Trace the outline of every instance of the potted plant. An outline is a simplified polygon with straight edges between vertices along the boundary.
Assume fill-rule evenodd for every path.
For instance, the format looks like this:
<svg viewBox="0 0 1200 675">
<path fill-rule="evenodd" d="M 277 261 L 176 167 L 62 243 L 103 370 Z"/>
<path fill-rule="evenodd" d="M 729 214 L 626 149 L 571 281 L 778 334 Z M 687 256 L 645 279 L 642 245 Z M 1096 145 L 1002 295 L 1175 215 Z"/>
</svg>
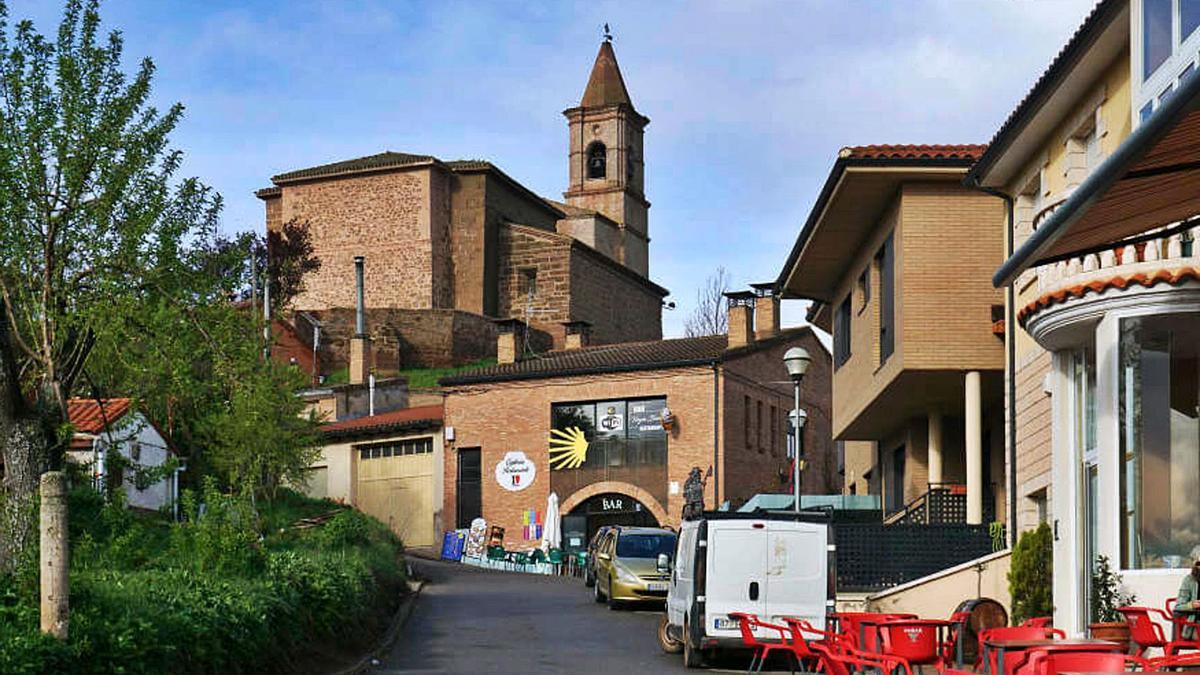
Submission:
<svg viewBox="0 0 1200 675">
<path fill-rule="evenodd" d="M 1136 601 L 1135 595 L 1122 592 L 1122 580 L 1120 575 L 1111 569 L 1108 558 L 1102 555 L 1098 557 L 1091 581 L 1091 597 L 1089 633 L 1093 638 L 1113 641 L 1122 645 L 1127 654 L 1130 646 L 1130 630 L 1122 616 L 1117 611 L 1118 607 L 1126 606 Z"/>
<path fill-rule="evenodd" d="M 1053 570 L 1051 529 L 1043 522 L 1038 528 L 1022 533 L 1012 553 L 1011 568 L 1008 574 L 1009 590 L 1012 602 L 1012 625 L 1017 625 L 1029 618 L 1049 616 L 1053 614 L 1052 577 Z"/>
</svg>

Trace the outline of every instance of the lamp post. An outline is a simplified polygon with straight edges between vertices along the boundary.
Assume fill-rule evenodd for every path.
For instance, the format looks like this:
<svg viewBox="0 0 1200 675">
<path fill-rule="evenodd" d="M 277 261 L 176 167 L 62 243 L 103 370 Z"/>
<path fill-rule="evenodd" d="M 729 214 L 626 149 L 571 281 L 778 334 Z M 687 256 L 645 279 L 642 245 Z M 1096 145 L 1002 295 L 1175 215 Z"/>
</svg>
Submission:
<svg viewBox="0 0 1200 675">
<path fill-rule="evenodd" d="M 801 444 L 802 430 L 807 418 L 806 412 L 800 408 L 800 388 L 801 382 L 811 362 L 811 358 L 807 351 L 800 347 L 793 347 L 786 352 L 783 359 L 785 367 L 794 385 L 794 408 L 792 413 L 794 420 L 795 455 L 793 459 L 793 478 L 794 510 L 798 513 L 800 509 L 800 469 L 802 458 L 802 449 Z"/>
</svg>

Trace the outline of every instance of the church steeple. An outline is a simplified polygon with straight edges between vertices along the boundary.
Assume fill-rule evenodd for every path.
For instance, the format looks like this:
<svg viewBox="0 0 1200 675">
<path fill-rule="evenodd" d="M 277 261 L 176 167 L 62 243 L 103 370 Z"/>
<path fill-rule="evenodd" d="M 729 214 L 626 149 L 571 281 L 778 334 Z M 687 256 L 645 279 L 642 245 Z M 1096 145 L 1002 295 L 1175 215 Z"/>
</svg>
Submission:
<svg viewBox="0 0 1200 675">
<path fill-rule="evenodd" d="M 592 69 L 580 106 L 587 108 L 622 104 L 633 107 L 616 59 L 611 41 L 605 40 L 601 45 Z"/>
<path fill-rule="evenodd" d="M 648 277 L 648 202 L 644 195 L 643 131 L 650 120 L 636 111 L 621 73 L 606 25 L 606 39 L 601 43 L 579 106 L 563 111 L 569 122 L 569 186 L 563 197 L 568 204 L 598 212 L 620 227 L 620 259 L 628 268 Z"/>
</svg>

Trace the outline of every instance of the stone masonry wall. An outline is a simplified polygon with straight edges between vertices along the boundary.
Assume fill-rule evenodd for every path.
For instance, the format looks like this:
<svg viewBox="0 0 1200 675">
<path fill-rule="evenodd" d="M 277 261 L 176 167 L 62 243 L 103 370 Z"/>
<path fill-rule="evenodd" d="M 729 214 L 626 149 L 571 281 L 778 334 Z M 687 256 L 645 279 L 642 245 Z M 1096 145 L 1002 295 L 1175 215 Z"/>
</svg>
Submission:
<svg viewBox="0 0 1200 675">
<path fill-rule="evenodd" d="M 394 370 L 417 367 L 444 367 L 460 365 L 495 355 L 496 339 L 495 325 L 490 319 L 462 311 L 446 309 L 420 310 L 392 309 L 368 309 L 366 319 L 368 332 L 373 338 L 372 347 L 375 367 L 380 370 Z M 355 331 L 355 310 L 337 309 L 311 312 L 322 324 L 321 348 L 322 364 L 329 371 L 344 367 L 349 360 L 349 342 Z"/>
<path fill-rule="evenodd" d="M 296 217 L 310 221 L 315 254 L 322 260 L 321 269 L 305 279 L 306 290 L 295 301 L 296 309 L 322 309 L 355 306 L 354 257 L 361 254 L 366 257 L 365 280 L 367 306 L 375 307 L 430 308 L 445 300 L 446 270 L 434 271 L 434 249 L 443 247 L 448 216 L 443 210 L 448 202 L 443 196 L 442 176 L 432 176 L 441 169 L 426 168 L 360 175 L 283 186 L 281 218 L 285 222 Z M 430 194 L 438 194 L 436 206 L 440 213 L 435 213 Z"/>
<path fill-rule="evenodd" d="M 570 314 L 573 320 L 584 320 L 593 324 L 592 341 L 597 344 L 661 339 L 662 297 L 650 287 L 634 279 L 631 274 L 614 268 L 613 264 L 596 253 L 575 248 L 571 253 Z"/>
</svg>

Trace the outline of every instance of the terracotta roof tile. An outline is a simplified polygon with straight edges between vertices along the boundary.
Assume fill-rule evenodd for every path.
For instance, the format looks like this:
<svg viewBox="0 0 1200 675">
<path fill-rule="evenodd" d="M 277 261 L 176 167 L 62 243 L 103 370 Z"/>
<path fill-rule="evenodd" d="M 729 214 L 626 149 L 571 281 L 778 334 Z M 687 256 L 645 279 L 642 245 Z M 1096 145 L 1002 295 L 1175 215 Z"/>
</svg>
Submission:
<svg viewBox="0 0 1200 675">
<path fill-rule="evenodd" d="M 1033 314 L 1047 307 L 1091 294 L 1099 294 L 1112 288 L 1123 289 L 1138 285 L 1148 288 L 1161 283 L 1177 285 L 1187 281 L 1200 281 L 1200 268 L 1192 267 L 1161 269 L 1151 273 L 1139 273 L 1127 275 L 1120 275 L 1091 281 L 1085 284 L 1079 284 L 1044 294 L 1020 310 L 1017 315 L 1018 322 L 1022 324 Z"/>
<path fill-rule="evenodd" d="M 845 147 L 839 153 L 840 158 L 866 159 L 962 159 L 977 160 L 983 153 L 987 146 L 982 144 L 881 144 Z"/>
<path fill-rule="evenodd" d="M 326 424 L 319 429 L 325 435 L 338 436 L 379 433 L 432 423 L 440 423 L 443 418 L 443 407 L 439 405 L 414 407 Z"/>
<path fill-rule="evenodd" d="M 272 181 L 277 184 L 325 176 L 357 173 L 435 161 L 437 159 L 431 156 L 386 151 L 381 153 L 282 173 L 272 177 Z"/>
<path fill-rule="evenodd" d="M 580 104 L 581 107 L 600 107 L 623 104 L 632 107 L 632 103 L 618 66 L 611 42 L 607 41 L 602 42 Z"/>
<path fill-rule="evenodd" d="M 121 418 L 130 410 L 131 400 L 127 398 L 116 398 L 96 400 L 92 399 L 73 398 L 68 400 L 67 406 L 68 412 L 68 418 L 77 433 L 98 434 L 104 430 L 104 419 L 110 424 Z"/>
</svg>

